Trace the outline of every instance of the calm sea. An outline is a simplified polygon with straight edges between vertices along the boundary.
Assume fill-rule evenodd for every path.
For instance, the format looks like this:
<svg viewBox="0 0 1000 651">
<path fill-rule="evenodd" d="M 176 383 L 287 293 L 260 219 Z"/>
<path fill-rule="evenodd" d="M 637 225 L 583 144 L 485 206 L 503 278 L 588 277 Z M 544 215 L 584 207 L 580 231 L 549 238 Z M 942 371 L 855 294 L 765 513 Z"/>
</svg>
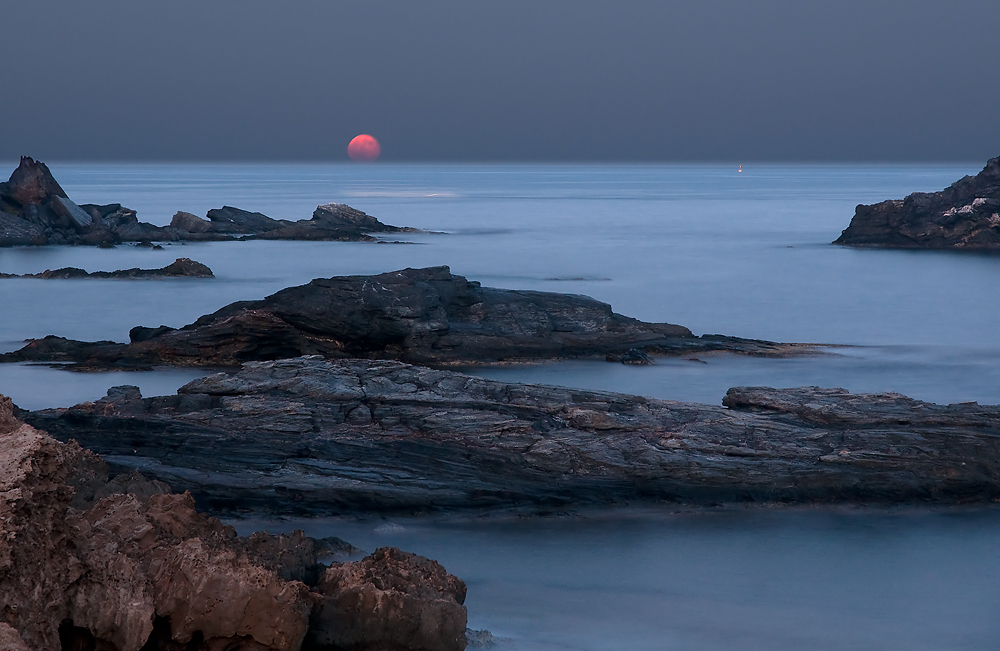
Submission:
<svg viewBox="0 0 1000 651">
<path fill-rule="evenodd" d="M 28 273 L 72 265 L 89 271 L 162 266 L 179 257 L 194 258 L 215 270 L 216 280 L 86 281 L 7 280 L 0 282 L 0 348 L 15 349 L 25 338 L 46 335 L 125 341 L 132 326 L 183 325 L 234 300 L 257 298 L 313 278 L 443 264 L 485 285 L 585 294 L 607 302 L 624 315 L 685 325 L 696 332 L 833 345 L 825 356 L 778 360 L 711 355 L 702 361 L 662 360 L 652 367 L 628 367 L 593 360 L 474 370 L 485 377 L 609 390 L 717 404 L 730 385 L 837 386 L 856 391 L 895 391 L 933 402 L 1000 403 L 1000 256 L 949 252 L 857 250 L 829 245 L 849 223 L 855 205 L 941 189 L 982 164 L 897 166 L 821 165 L 735 165 L 598 166 L 404 165 L 49 165 L 76 203 L 123 203 L 151 223 L 166 224 L 177 209 L 203 215 L 209 208 L 231 205 L 285 219 L 309 218 L 318 203 L 345 202 L 388 223 L 446 233 L 406 235 L 407 244 L 258 242 L 170 245 L 159 251 L 130 247 L 0 249 L 0 272 Z M 996 616 L 1000 515 L 771 514 L 668 517 L 643 513 L 515 524 L 414 522 L 400 545 L 442 560 L 449 569 L 469 580 L 471 623 L 494 628 L 510 649 L 996 649 L 1000 644 Z M 171 393 L 199 372 L 73 373 L 37 366 L 0 364 L 0 391 L 25 408 L 64 406 L 100 397 L 115 384 L 138 384 L 146 395 Z M 356 544 L 374 546 L 365 523 L 306 522 L 311 534 L 336 528 Z"/>
</svg>

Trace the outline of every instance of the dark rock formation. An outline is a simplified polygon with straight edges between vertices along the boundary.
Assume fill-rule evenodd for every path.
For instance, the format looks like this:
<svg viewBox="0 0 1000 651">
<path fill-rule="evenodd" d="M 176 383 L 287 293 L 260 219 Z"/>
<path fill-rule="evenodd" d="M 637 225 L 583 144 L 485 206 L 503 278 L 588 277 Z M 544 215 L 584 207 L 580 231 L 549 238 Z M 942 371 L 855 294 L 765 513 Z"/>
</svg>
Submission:
<svg viewBox="0 0 1000 651">
<path fill-rule="evenodd" d="M 169 226 L 161 227 L 139 221 L 135 212 L 118 204 L 98 205 L 88 204 L 78 205 L 71 201 L 45 165 L 23 156 L 20 163 L 8 182 L 0 183 L 0 246 L 49 245 L 86 245 L 109 246 L 124 242 L 177 241 L 216 241 L 242 239 L 376 241 L 369 233 L 389 233 L 414 232 L 414 229 L 389 226 L 362 212 L 342 204 L 319 205 L 311 220 L 288 221 L 272 219 L 262 214 L 229 207 L 209 211 L 207 221 L 189 213 L 177 212 Z"/>
<path fill-rule="evenodd" d="M 967 176 L 942 191 L 933 193 L 914 193 L 901 200 L 891 200 L 872 205 L 859 205 L 849 226 L 833 244 L 892 248 L 991 249 L 1000 248 L 1000 157 L 989 160 L 984 169 L 974 177 Z"/>
<path fill-rule="evenodd" d="M 242 239 L 369 241 L 377 241 L 368 233 L 385 233 L 418 232 L 414 229 L 401 228 L 384 224 L 375 218 L 344 204 L 319 205 L 310 220 L 289 221 L 273 219 L 261 213 L 251 212 L 228 206 L 208 211 L 208 220 L 202 220 L 188 213 L 177 213 L 170 225 L 180 233 L 240 235 Z"/>
<path fill-rule="evenodd" d="M 0 361 L 69 361 L 90 367 L 140 367 L 154 364 L 236 366 L 245 361 L 277 359 L 315 353 L 331 358 L 361 357 L 398 359 L 416 363 L 446 365 L 596 355 L 621 355 L 631 348 L 643 348 L 646 353 L 679 354 L 717 350 L 759 355 L 785 355 L 809 349 L 785 344 L 718 336 L 695 337 L 688 329 L 678 325 L 647 323 L 614 313 L 609 305 L 584 296 L 488 288 L 451 273 L 447 266 L 422 269 L 410 269 L 373 276 L 347 276 L 313 280 L 310 284 L 284 289 L 262 300 L 236 302 L 179 330 L 141 328 L 133 331 L 131 344 L 75 342 L 52 336 L 32 341 L 19 351 L 0 355 Z"/>
<path fill-rule="evenodd" d="M 48 270 L 35 274 L 8 274 L 0 273 L 0 278 L 76 279 L 140 279 L 170 277 L 191 277 L 202 278 L 215 277 L 210 268 L 205 265 L 187 258 L 178 258 L 171 264 L 159 269 L 143 269 L 135 268 L 110 272 L 98 271 L 89 273 L 82 269 L 70 267 L 53 270 Z"/>
<path fill-rule="evenodd" d="M 65 409 L 26 413 L 23 418 L 63 440 L 73 438 L 101 453 L 119 471 L 135 469 L 195 494 L 200 503 L 213 509 L 311 513 L 400 510 L 562 506 L 653 499 L 695 504 L 731 502 L 807 502 L 946 503 L 995 500 L 1000 494 L 1000 408 L 973 404 L 938 406 L 891 394 L 853 395 L 842 389 L 731 388 L 722 406 L 664 401 L 619 394 L 497 382 L 390 361 L 348 360 L 331 361 L 312 357 L 248 364 L 236 375 L 220 373 L 189 383 L 174 396 L 142 398 L 134 387 L 118 387 L 102 400 Z"/>
<path fill-rule="evenodd" d="M 0 649 L 8 650 L 58 651 L 62 649 L 233 651 L 279 651 L 353 649 L 359 651 L 399 650 L 460 651 L 465 647 L 465 585 L 431 560 L 385 547 L 361 561 L 325 566 L 318 559 L 331 545 L 297 533 L 277 537 L 263 533 L 240 539 L 232 528 L 196 511 L 190 494 L 167 494 L 162 486 L 133 476 L 127 481 L 107 482 L 107 470 L 100 458 L 72 443 L 64 444 L 12 418 L 10 399 L 0 397 Z"/>
</svg>

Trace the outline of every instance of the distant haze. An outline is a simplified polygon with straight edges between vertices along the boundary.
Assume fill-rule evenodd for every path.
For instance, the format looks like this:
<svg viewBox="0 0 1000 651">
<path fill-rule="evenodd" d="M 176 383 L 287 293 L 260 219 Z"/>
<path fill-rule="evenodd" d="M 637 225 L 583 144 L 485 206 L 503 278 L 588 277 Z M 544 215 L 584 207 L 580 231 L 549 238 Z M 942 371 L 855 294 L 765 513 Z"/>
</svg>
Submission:
<svg viewBox="0 0 1000 651">
<path fill-rule="evenodd" d="M 489 2 L 438 0 L 173 0 L 153 3 L 133 0 L 28 0 L 5 3 L 0 38 L 0 160 L 24 154 L 45 160 L 347 160 L 346 145 L 357 133 L 372 133 L 382 143 L 382 161 L 903 161 L 982 160 L 1000 154 L 1000 90 L 997 49 L 1000 1 L 840 0 L 833 2 L 718 0 L 673 2 L 664 0 L 509 0 Z"/>
</svg>

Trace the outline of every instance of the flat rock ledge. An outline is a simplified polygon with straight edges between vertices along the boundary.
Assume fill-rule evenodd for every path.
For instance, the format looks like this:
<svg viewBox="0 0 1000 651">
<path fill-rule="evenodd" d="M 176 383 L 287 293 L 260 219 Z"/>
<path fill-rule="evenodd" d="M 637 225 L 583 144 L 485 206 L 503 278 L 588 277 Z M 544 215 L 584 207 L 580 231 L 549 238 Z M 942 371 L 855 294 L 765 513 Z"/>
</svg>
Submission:
<svg viewBox="0 0 1000 651">
<path fill-rule="evenodd" d="M 20 163 L 7 182 L 0 182 L 0 247 L 36 245 L 92 245 L 110 247 L 123 242 L 223 241 L 256 239 L 346 241 L 378 241 L 371 233 L 391 234 L 422 231 L 388 225 L 365 213 L 344 204 L 332 203 L 318 206 L 309 220 L 276 220 L 262 214 L 228 206 L 208 211 L 205 219 L 184 211 L 176 213 L 168 227 L 138 221 L 137 212 L 118 204 L 77 204 L 70 199 L 45 164 L 23 156 Z"/>
<path fill-rule="evenodd" d="M 646 354 L 678 355 L 719 351 L 766 356 L 785 356 L 815 352 L 814 347 L 712 335 L 696 337 L 686 327 L 665 323 L 647 323 L 615 313 L 609 305 L 584 296 L 545 292 L 486 288 L 443 267 L 409 269 L 372 276 L 345 276 L 314 280 L 308 284 L 285 289 L 262 300 L 235 302 L 178 330 L 166 326 L 132 328 L 129 343 L 75 341 L 53 336 L 32 340 L 20 350 L 0 355 L 0 362 L 70 362 L 86 368 L 146 367 L 156 365 L 238 367 L 242 362 L 271 360 L 313 354 L 331 358 L 384 358 L 431 365 L 460 365 L 595 356 L 631 363 L 648 361 Z"/>
<path fill-rule="evenodd" d="M 0 649 L 7 651 L 113 650 L 266 651 L 403 650 L 460 651 L 466 647 L 465 585 L 432 560 L 386 547 L 359 561 L 324 565 L 319 559 L 345 544 L 337 539 L 313 540 L 298 532 L 276 537 L 263 532 L 240 538 L 232 528 L 196 511 L 191 494 L 170 494 L 166 486 L 133 473 L 109 481 L 104 461 L 74 442 L 63 443 L 13 418 L 11 400 L 0 396 Z"/>
<path fill-rule="evenodd" d="M 965 249 L 975 250 L 1000 248 L 1000 156 L 989 160 L 983 170 L 974 177 L 966 176 L 940 192 L 928 193 L 912 193 L 902 200 L 891 200 L 872 205 L 858 205 L 851 223 L 834 244 L 869 247 L 898 248 Z"/>
<path fill-rule="evenodd" d="M 0 278 L 68 279 L 140 279 L 190 277 L 199 278 L 211 278 L 215 276 L 208 266 L 188 258 L 178 258 L 171 264 L 159 269 L 146 269 L 134 268 L 125 270 L 88 272 L 80 268 L 68 267 L 55 270 L 48 270 L 35 274 L 10 274 L 0 273 Z"/>
<path fill-rule="evenodd" d="M 800 503 L 949 504 L 1000 499 L 1000 407 L 966 404 L 938 406 L 891 393 L 853 395 L 842 389 L 737 387 L 728 391 L 722 406 L 665 401 L 621 394 L 499 382 L 392 361 L 330 360 L 315 357 L 248 363 L 236 374 L 219 373 L 188 383 L 174 396 L 142 398 L 135 387 L 116 387 L 102 400 L 69 408 L 25 413 L 23 419 L 63 440 L 73 438 L 103 455 L 116 473 L 136 470 L 190 492 L 209 510 L 313 514 L 601 505 L 654 500 L 696 505 L 731 503 Z"/>
</svg>

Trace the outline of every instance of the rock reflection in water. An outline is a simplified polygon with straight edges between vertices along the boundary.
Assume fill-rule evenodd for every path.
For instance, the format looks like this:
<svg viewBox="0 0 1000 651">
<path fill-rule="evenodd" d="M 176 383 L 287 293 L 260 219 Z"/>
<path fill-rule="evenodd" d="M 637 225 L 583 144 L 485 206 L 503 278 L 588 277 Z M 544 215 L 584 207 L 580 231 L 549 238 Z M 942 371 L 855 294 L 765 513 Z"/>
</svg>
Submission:
<svg viewBox="0 0 1000 651">
<path fill-rule="evenodd" d="M 994 551 L 1000 534 L 1000 510 L 881 511 L 811 509 L 601 513 L 573 516 L 449 520 L 425 517 L 393 520 L 400 528 L 388 534 L 377 520 L 356 521 L 331 519 L 233 522 L 241 532 L 263 527 L 276 532 L 302 527 L 311 536 L 338 535 L 367 550 L 390 543 L 436 559 L 468 583 L 469 627 L 493 632 L 497 651 L 614 650 L 843 650 L 924 650 L 995 649 L 1000 637 L 1000 590 L 1000 559 Z"/>
</svg>

